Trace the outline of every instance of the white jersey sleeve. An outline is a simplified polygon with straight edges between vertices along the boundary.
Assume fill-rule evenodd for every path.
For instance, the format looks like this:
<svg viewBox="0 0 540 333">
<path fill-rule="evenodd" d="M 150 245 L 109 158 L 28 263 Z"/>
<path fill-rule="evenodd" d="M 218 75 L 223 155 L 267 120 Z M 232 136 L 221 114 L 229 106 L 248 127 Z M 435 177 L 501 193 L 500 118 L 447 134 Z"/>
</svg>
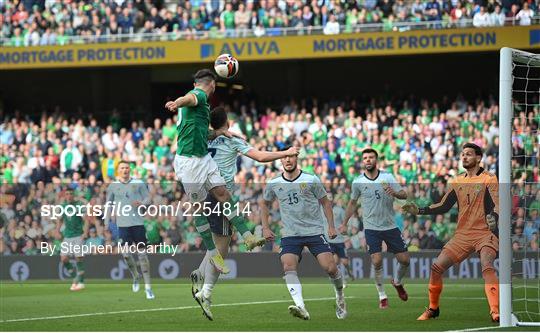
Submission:
<svg viewBox="0 0 540 333">
<path fill-rule="evenodd" d="M 231 148 L 238 152 L 238 153 L 245 154 L 250 151 L 253 147 L 250 145 L 245 141 L 239 138 L 233 137 L 230 141 Z"/>
<path fill-rule="evenodd" d="M 311 188 L 312 192 L 316 198 L 320 200 L 326 196 L 327 196 L 327 193 L 322 183 L 319 178 L 320 177 L 314 176 L 313 177 L 313 182 Z"/>
<path fill-rule="evenodd" d="M 272 201 L 276 198 L 275 193 L 273 189 L 272 183 L 267 183 L 263 193 L 263 199 L 266 201 Z"/>
<path fill-rule="evenodd" d="M 359 182 L 358 183 L 358 178 L 354 180 L 351 187 L 352 187 L 351 199 L 354 200 L 358 200 L 361 194 L 361 186 Z"/>
</svg>

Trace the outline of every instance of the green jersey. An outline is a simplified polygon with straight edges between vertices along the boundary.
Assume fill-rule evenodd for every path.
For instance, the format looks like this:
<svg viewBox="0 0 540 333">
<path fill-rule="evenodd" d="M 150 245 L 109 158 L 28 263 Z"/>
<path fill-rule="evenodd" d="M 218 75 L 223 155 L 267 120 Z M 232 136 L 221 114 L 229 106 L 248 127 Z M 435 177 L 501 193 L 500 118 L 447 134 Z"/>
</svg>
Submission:
<svg viewBox="0 0 540 333">
<path fill-rule="evenodd" d="M 232 189 L 234 184 L 234 177 L 237 172 L 237 158 L 238 154 L 245 154 L 253 148 L 248 143 L 241 139 L 235 137 L 231 138 L 228 138 L 224 136 L 220 136 L 208 143 L 208 151 L 217 165 L 221 175 L 225 181 L 228 189 Z"/>
<path fill-rule="evenodd" d="M 158 244 L 160 241 L 160 227 L 158 221 L 154 219 L 150 218 L 151 219 L 145 219 L 144 221 L 144 225 L 146 230 L 146 234 L 147 242 L 150 244 Z"/>
<path fill-rule="evenodd" d="M 210 108 L 208 102 L 208 97 L 204 91 L 198 88 L 196 88 L 188 92 L 196 96 L 197 104 L 194 106 L 180 108 L 178 112 L 177 129 L 177 154 L 182 156 L 191 157 L 203 157 L 208 154 L 207 147 Z"/>
<path fill-rule="evenodd" d="M 81 236 L 83 232 L 84 221 L 82 217 L 75 214 L 72 216 L 64 215 L 62 219 L 63 219 L 64 227 L 63 234 L 64 238 L 69 238 Z M 75 201 L 70 203 L 64 202 L 62 205 L 65 212 L 66 206 L 78 206 L 83 204 L 79 201 Z"/>
</svg>

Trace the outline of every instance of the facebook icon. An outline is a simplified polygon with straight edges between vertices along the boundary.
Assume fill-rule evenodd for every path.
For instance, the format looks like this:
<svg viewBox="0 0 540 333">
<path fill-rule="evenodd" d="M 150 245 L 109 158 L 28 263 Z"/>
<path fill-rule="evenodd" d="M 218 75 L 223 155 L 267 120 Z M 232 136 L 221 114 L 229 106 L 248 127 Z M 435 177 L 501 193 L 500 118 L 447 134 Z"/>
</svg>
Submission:
<svg viewBox="0 0 540 333">
<path fill-rule="evenodd" d="M 210 57 L 214 55 L 214 44 L 201 44 L 201 58 L 206 58 Z"/>
<path fill-rule="evenodd" d="M 16 261 L 11 265 L 10 270 L 10 275 L 13 281 L 23 281 L 27 280 L 30 274 L 30 270 L 28 265 L 24 262 L 20 261 Z"/>
</svg>

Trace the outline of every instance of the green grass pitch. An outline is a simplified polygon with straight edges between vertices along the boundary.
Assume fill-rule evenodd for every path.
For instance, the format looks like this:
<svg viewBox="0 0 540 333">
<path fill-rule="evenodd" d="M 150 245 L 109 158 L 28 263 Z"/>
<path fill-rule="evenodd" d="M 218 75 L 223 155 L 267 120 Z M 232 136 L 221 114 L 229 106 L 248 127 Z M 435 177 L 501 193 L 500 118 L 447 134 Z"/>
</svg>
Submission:
<svg viewBox="0 0 540 333">
<path fill-rule="evenodd" d="M 172 282 L 155 280 L 153 287 L 156 300 L 146 300 L 143 290 L 136 294 L 132 292 L 128 281 L 112 284 L 108 281 L 87 280 L 85 291 L 69 292 L 69 284 L 56 281 L 43 281 L 28 283 L 3 282 L 0 286 L 0 331 L 7 331 L 443 331 L 495 326 L 490 319 L 481 281 L 471 281 L 445 284 L 441 302 L 441 317 L 427 322 L 415 321 L 427 304 L 427 285 L 425 281 L 406 284 L 410 299 L 406 302 L 401 301 L 390 284 L 386 285 L 390 307 L 385 310 L 378 309 L 378 298 L 374 285 L 368 280 L 350 282 L 345 291 L 347 297 L 349 317 L 340 321 L 335 316 L 333 290 L 327 279 L 302 279 L 304 299 L 312 320 L 303 321 L 288 315 L 287 307 L 293 303 L 281 279 L 239 279 L 234 281 L 221 281 L 215 288 L 213 298 L 213 311 L 215 320 L 211 322 L 204 318 L 200 309 L 191 297 L 190 286 L 185 280 Z M 520 328 L 519 330 L 535 331 L 535 329 Z"/>
</svg>

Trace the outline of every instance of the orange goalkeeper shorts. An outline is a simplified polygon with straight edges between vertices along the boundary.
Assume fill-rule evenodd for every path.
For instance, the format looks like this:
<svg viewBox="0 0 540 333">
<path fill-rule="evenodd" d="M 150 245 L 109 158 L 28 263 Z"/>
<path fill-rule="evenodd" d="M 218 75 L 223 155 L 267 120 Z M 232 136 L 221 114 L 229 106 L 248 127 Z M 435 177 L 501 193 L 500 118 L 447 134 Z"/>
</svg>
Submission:
<svg viewBox="0 0 540 333">
<path fill-rule="evenodd" d="M 464 260 L 473 252 L 479 252 L 484 247 L 489 247 L 497 252 L 499 243 L 498 237 L 491 232 L 492 231 L 480 231 L 470 232 L 466 234 L 462 233 L 457 233 L 443 248 L 450 256 L 454 263 L 458 263 Z"/>
</svg>

